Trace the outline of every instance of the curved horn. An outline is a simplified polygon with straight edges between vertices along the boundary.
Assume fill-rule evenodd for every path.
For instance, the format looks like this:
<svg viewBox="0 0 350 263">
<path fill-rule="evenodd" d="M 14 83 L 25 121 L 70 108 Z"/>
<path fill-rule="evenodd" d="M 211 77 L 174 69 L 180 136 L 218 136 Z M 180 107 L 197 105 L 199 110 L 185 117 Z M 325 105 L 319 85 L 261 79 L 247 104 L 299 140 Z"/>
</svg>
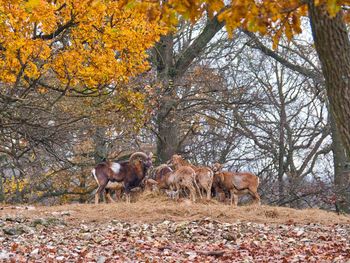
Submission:
<svg viewBox="0 0 350 263">
<path fill-rule="evenodd" d="M 139 157 L 143 158 L 145 160 L 149 158 L 150 157 L 146 154 L 142 152 L 136 152 L 132 154 L 129 159 L 130 162 Z"/>
<path fill-rule="evenodd" d="M 165 164 L 161 164 L 155 168 L 155 171 L 159 171 L 164 168 L 170 168 L 171 170 L 171 167 L 169 165 Z"/>
</svg>

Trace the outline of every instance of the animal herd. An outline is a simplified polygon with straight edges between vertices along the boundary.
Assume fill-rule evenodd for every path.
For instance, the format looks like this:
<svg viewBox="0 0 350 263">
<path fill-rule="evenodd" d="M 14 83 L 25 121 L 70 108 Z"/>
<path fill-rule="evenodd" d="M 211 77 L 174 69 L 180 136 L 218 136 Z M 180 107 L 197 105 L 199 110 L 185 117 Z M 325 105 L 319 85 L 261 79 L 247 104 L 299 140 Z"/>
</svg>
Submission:
<svg viewBox="0 0 350 263">
<path fill-rule="evenodd" d="M 259 179 L 256 175 L 246 172 L 237 172 L 223 171 L 223 166 L 216 162 L 212 167 L 200 166 L 196 166 L 190 163 L 177 154 L 173 155 L 167 163 L 154 167 L 152 163 L 152 154 L 146 154 L 142 152 L 135 152 L 130 157 L 128 161 L 120 162 L 102 162 L 92 169 L 92 173 L 98 185 L 95 195 L 95 204 L 99 204 L 99 198 L 101 193 L 105 194 L 109 201 L 115 202 L 110 193 L 113 191 L 118 192 L 120 197 L 123 191 L 125 193 L 127 202 L 130 202 L 130 194 L 133 189 L 149 187 L 154 190 L 163 191 L 168 194 L 171 198 L 179 198 L 180 195 L 188 196 L 195 203 L 197 195 L 201 199 L 205 198 L 209 200 L 214 196 L 220 200 L 225 200 L 228 195 L 231 205 L 237 206 L 239 195 L 250 194 L 256 204 L 260 204 L 260 197 L 258 193 Z"/>
</svg>

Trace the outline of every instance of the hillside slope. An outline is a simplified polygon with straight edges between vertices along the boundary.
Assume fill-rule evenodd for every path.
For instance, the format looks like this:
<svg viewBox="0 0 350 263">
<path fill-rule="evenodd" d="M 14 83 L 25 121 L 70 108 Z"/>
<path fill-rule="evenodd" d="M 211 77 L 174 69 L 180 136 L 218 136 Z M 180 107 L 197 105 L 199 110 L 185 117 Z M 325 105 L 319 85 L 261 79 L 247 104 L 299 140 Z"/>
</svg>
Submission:
<svg viewBox="0 0 350 263">
<path fill-rule="evenodd" d="M 320 262 L 347 262 L 350 258 L 350 217 L 315 209 L 299 210 L 278 207 L 260 206 L 246 206 L 235 208 L 214 202 L 194 204 L 188 201 L 174 202 L 162 197 L 154 197 L 149 195 L 132 204 L 123 203 L 94 205 L 90 204 L 75 204 L 49 207 L 37 206 L 0 206 L 0 260 L 6 262 L 12 259 L 18 262 L 181 262 L 295 262 L 303 261 Z"/>
</svg>

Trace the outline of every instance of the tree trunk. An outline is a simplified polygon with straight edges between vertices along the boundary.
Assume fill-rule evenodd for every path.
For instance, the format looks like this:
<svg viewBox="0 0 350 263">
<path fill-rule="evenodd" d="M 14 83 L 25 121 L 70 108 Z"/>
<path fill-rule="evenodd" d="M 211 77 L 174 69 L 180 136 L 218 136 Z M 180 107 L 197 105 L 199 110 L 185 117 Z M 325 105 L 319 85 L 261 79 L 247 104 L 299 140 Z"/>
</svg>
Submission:
<svg viewBox="0 0 350 263">
<path fill-rule="evenodd" d="M 107 150 L 108 152 L 107 145 L 105 138 L 105 128 L 101 127 L 97 127 L 96 130 L 95 134 L 93 138 L 95 143 L 95 147 L 94 158 L 96 164 L 97 164 L 106 160 L 107 156 Z"/>
<path fill-rule="evenodd" d="M 284 158 L 286 153 L 285 142 L 285 128 L 287 124 L 287 120 L 285 104 L 285 98 L 284 96 L 282 83 L 278 83 L 278 90 L 280 106 L 280 111 L 279 116 L 280 114 L 279 141 L 278 172 L 279 195 L 279 202 L 283 201 L 285 195 L 284 191 L 284 187 L 283 176 L 285 171 L 284 166 Z"/>
<path fill-rule="evenodd" d="M 3 184 L 3 178 L 4 177 L 0 176 L 0 202 L 3 202 L 5 199 Z"/>
<path fill-rule="evenodd" d="M 339 212 L 343 211 L 349 213 L 350 203 L 350 199 L 349 192 L 347 195 L 346 189 L 349 185 L 349 180 L 348 175 L 349 169 L 346 164 L 349 162 L 349 158 L 347 157 L 346 152 L 343 146 L 340 135 L 337 129 L 334 118 L 330 113 L 330 120 L 332 132 L 332 146 L 334 165 L 334 182 L 336 197 L 336 210 Z"/>
<path fill-rule="evenodd" d="M 158 112 L 157 119 L 158 133 L 157 148 L 158 158 L 161 163 L 166 162 L 174 154 L 181 151 L 182 136 L 180 132 L 180 119 L 176 110 L 176 106 L 179 100 L 176 95 L 176 82 L 184 76 L 194 59 L 198 57 L 206 46 L 215 35 L 224 26 L 224 22 L 219 22 L 216 15 L 212 19 L 208 20 L 200 34 L 187 46 L 175 56 L 174 53 L 174 38 L 171 33 L 165 36 L 161 37 L 161 39 L 154 49 L 155 61 L 157 67 L 158 79 L 162 84 L 163 96 L 160 102 L 160 108 Z"/>
<path fill-rule="evenodd" d="M 170 159 L 172 155 L 178 152 L 180 144 L 179 131 L 179 121 L 177 117 L 176 108 L 174 105 L 176 102 L 171 96 L 167 96 L 162 99 L 162 105 L 159 110 L 157 118 L 158 130 L 158 135 L 157 148 L 158 158 L 161 163 L 164 163 Z"/>
<path fill-rule="evenodd" d="M 89 174 L 87 174 L 83 173 L 83 169 L 81 169 L 81 178 L 79 178 L 80 182 L 79 183 L 79 188 L 82 190 L 87 188 L 86 183 L 88 178 L 87 177 L 91 175 Z M 88 196 L 89 195 L 85 195 L 81 194 L 80 196 L 79 194 L 79 203 L 86 203 Z"/>
<path fill-rule="evenodd" d="M 173 53 L 173 36 L 171 33 L 162 37 L 160 41 L 156 46 L 156 51 L 158 80 L 162 85 L 163 94 L 160 100 L 160 107 L 157 116 L 158 135 L 157 146 L 157 154 L 159 162 L 163 163 L 169 160 L 173 154 L 177 152 L 180 140 L 179 127 L 179 123 L 176 112 L 176 94 L 175 87 L 173 82 L 175 74 L 173 60 L 174 62 Z"/>
<path fill-rule="evenodd" d="M 347 30 L 342 18 L 342 12 L 338 13 L 335 17 L 331 18 L 324 10 L 324 6 L 315 6 L 313 1 L 309 1 L 309 14 L 315 45 L 321 64 L 326 83 L 327 94 L 330 104 L 330 113 L 333 117 L 337 126 L 337 132 L 339 132 L 341 140 L 346 150 L 345 154 L 345 161 L 350 155 L 350 62 L 350 43 Z M 346 173 L 336 173 L 335 178 L 336 189 L 341 189 L 342 200 L 340 210 L 346 212 L 350 213 L 350 192 L 344 191 L 348 180 Z M 339 165 L 338 161 L 334 165 Z"/>
</svg>

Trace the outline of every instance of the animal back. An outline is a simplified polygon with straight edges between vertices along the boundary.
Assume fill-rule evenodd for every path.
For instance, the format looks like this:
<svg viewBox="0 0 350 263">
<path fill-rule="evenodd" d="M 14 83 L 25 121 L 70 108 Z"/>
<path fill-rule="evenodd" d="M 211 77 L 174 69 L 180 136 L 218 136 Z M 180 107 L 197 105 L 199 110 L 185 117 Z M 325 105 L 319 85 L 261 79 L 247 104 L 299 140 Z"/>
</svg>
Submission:
<svg viewBox="0 0 350 263">
<path fill-rule="evenodd" d="M 233 180 L 233 185 L 234 185 L 236 189 L 241 190 L 249 188 L 249 186 L 250 186 L 255 183 L 257 177 L 254 175 L 250 173 L 233 173 L 232 182 Z"/>
</svg>

